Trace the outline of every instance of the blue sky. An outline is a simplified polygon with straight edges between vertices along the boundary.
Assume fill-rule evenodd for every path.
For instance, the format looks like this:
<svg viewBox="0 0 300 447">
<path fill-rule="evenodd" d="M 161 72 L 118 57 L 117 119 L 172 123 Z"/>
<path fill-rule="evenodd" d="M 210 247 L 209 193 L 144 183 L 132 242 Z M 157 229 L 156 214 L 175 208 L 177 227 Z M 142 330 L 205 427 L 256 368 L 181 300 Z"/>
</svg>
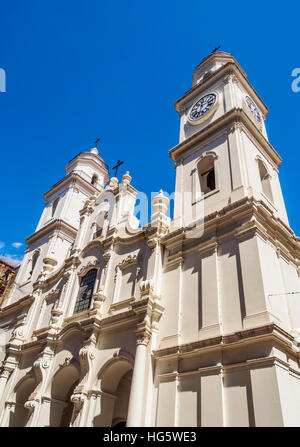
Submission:
<svg viewBox="0 0 300 447">
<path fill-rule="evenodd" d="M 300 94 L 292 91 L 292 70 L 300 65 L 299 38 L 300 2 L 286 2 L 280 7 L 275 2 L 207 2 L 192 0 L 129 1 L 63 0 L 16 0 L 12 2 L 1 2 L 0 30 L 0 67 L 6 71 L 6 92 L 0 94 L 1 200 L 0 241 L 0 255 L 12 263 L 22 258 L 25 247 L 24 239 L 34 231 L 44 204 L 42 194 L 64 175 L 64 168 L 68 161 L 81 151 L 89 150 L 97 137 L 101 138 L 100 154 L 111 167 L 117 159 L 126 160 L 120 171 L 120 175 L 129 170 L 136 188 L 149 194 L 161 188 L 171 193 L 174 189 L 175 172 L 167 151 L 178 142 L 179 120 L 173 107 L 174 101 L 190 88 L 194 67 L 219 44 L 222 50 L 233 54 L 246 72 L 249 80 L 271 110 L 266 123 L 270 142 L 283 158 L 279 174 L 292 230 L 300 235 L 298 187 L 299 117 Z"/>
</svg>

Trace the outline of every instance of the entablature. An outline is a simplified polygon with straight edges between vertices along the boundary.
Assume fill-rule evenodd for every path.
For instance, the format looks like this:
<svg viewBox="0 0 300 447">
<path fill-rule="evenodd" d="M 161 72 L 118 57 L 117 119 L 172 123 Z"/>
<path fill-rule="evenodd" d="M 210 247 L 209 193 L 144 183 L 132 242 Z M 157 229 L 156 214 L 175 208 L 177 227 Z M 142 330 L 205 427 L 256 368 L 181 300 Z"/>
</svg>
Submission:
<svg viewBox="0 0 300 447">
<path fill-rule="evenodd" d="M 261 150 L 265 151 L 265 152 L 275 166 L 279 168 L 282 159 L 269 142 L 259 130 L 242 108 L 233 108 L 216 120 L 209 124 L 203 129 L 189 137 L 169 150 L 169 155 L 174 162 L 183 157 L 184 152 L 186 153 L 184 158 L 191 155 L 195 152 L 199 151 L 199 148 L 204 147 L 216 140 L 222 136 L 231 133 L 238 126 L 246 133 L 255 137 L 255 142 L 259 143 Z"/>
</svg>

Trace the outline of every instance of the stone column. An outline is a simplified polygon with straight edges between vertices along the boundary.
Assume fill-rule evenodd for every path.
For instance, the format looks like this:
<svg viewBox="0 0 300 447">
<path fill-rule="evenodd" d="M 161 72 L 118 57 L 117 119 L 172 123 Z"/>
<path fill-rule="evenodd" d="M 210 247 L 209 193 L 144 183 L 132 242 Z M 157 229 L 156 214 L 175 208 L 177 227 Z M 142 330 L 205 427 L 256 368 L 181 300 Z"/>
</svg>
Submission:
<svg viewBox="0 0 300 447">
<path fill-rule="evenodd" d="M 137 342 L 135 360 L 132 379 L 129 403 L 127 421 L 127 427 L 138 427 L 142 425 L 142 421 L 143 399 L 145 388 L 146 369 L 147 353 L 147 348 L 150 338 L 150 333 L 144 333 L 137 336 Z"/>
<path fill-rule="evenodd" d="M 74 242 L 74 246 L 71 254 L 76 255 L 80 252 L 83 247 L 84 239 L 86 235 L 89 222 L 89 218 L 93 212 L 96 198 L 95 196 L 91 196 L 91 198 L 86 201 L 83 208 L 80 211 L 80 224 L 75 241 Z"/>
<path fill-rule="evenodd" d="M 0 376 L 0 395 L 1 397 L 3 393 L 6 386 L 6 384 L 11 373 L 11 371 L 7 369 L 4 368 L 1 373 Z"/>
<path fill-rule="evenodd" d="M 10 417 L 11 412 L 14 412 L 16 406 L 15 402 L 7 402 L 9 401 L 5 402 L 5 406 L 2 419 L 1 422 L 1 427 L 9 427 Z"/>
<path fill-rule="evenodd" d="M 173 216 L 174 214 L 173 222 L 174 228 L 180 228 L 183 224 L 182 220 L 184 203 L 183 202 L 183 161 L 182 159 L 175 161 L 176 173 L 175 195 L 174 202 L 174 211 Z"/>
</svg>

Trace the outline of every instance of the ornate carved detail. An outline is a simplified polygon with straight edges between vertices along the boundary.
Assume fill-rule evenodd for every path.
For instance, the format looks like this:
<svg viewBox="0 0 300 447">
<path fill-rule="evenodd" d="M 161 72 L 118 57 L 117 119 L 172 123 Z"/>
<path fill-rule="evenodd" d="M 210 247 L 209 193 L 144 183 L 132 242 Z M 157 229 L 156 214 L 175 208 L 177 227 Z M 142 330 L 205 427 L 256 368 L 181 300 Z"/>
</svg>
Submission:
<svg viewBox="0 0 300 447">
<path fill-rule="evenodd" d="M 6 401 L 5 403 L 5 407 L 6 409 L 11 410 L 15 408 L 16 404 L 15 402 L 11 401 Z"/>
<path fill-rule="evenodd" d="M 137 345 L 143 345 L 147 346 L 150 340 L 151 336 L 151 334 L 147 333 L 143 333 L 145 334 L 137 334 L 137 336 L 136 341 Z"/>
<path fill-rule="evenodd" d="M 41 358 L 37 360 L 36 360 L 33 365 L 34 369 L 39 369 L 40 371 L 43 367 L 43 369 L 47 369 L 50 365 L 50 360 L 45 358 Z"/>
<path fill-rule="evenodd" d="M 148 239 L 147 244 L 150 249 L 154 249 L 158 244 L 159 243 L 159 239 L 156 237 L 152 237 L 154 238 Z"/>
<path fill-rule="evenodd" d="M 233 73 L 229 73 L 225 78 L 224 76 L 223 83 L 224 85 L 225 83 L 225 85 L 229 83 L 238 83 L 238 79 Z"/>
<path fill-rule="evenodd" d="M 84 346 L 80 349 L 79 353 L 79 357 L 81 368 L 81 384 L 85 384 L 87 380 L 89 371 L 90 371 L 91 367 L 91 362 L 95 359 L 96 353 L 95 347 L 97 340 L 96 334 L 92 334 L 89 339 L 85 342 Z"/>
<path fill-rule="evenodd" d="M 63 368 L 70 365 L 73 359 L 74 358 L 70 355 L 67 355 L 64 361 L 58 366 L 61 368 Z"/>
<path fill-rule="evenodd" d="M 181 166 L 182 165 L 184 160 L 182 159 L 184 158 L 179 158 L 181 159 L 177 159 L 175 162 L 175 167 Z M 184 111 L 183 114 L 185 111 L 184 109 Z"/>
<path fill-rule="evenodd" d="M 5 378 L 7 380 L 9 377 L 12 371 L 13 370 L 4 367 L 3 368 L 0 374 L 0 378 Z"/>
<path fill-rule="evenodd" d="M 24 407 L 29 410 L 30 413 L 34 411 L 34 410 L 38 404 L 38 402 L 34 400 L 27 400 L 29 401 L 25 402 Z"/>
<path fill-rule="evenodd" d="M 143 281 L 140 284 L 140 289 L 141 297 L 143 298 L 153 293 L 153 281 L 150 279 Z"/>
<path fill-rule="evenodd" d="M 44 298 L 46 301 L 51 300 L 55 298 L 59 295 L 60 291 L 61 290 L 57 289 L 54 288 L 52 289 L 46 294 Z"/>
<path fill-rule="evenodd" d="M 50 325 L 52 328 L 53 329 L 58 329 L 58 326 L 60 318 L 63 313 L 61 306 L 62 305 L 59 301 L 56 306 L 51 310 L 51 314 Z"/>
<path fill-rule="evenodd" d="M 87 262 L 89 263 L 85 265 L 80 268 L 79 273 L 78 271 L 79 276 L 84 276 L 86 272 L 87 273 L 89 269 L 93 268 L 97 268 L 101 266 L 103 266 L 102 265 L 98 259 L 96 259 L 93 261 Z"/>
<path fill-rule="evenodd" d="M 14 330 L 10 339 L 10 342 L 15 341 L 22 341 L 22 343 L 25 339 L 25 327 L 24 325 L 20 325 Z"/>
<path fill-rule="evenodd" d="M 79 413 L 82 408 L 85 399 L 83 395 L 75 393 L 75 394 L 72 395 L 70 400 L 74 405 L 74 407 L 75 413 Z"/>
<path fill-rule="evenodd" d="M 80 211 L 80 215 L 82 219 L 85 216 L 89 216 L 93 213 L 95 204 L 96 197 L 95 196 L 91 196 L 90 198 L 86 200 L 83 207 Z M 82 223 L 81 221 L 80 224 Z"/>
<path fill-rule="evenodd" d="M 97 309 L 97 310 L 101 311 L 102 306 L 104 302 L 106 299 L 106 297 L 103 291 L 104 290 L 99 290 L 97 293 L 93 294 L 93 298 L 92 296 L 93 302 L 93 309 Z"/>
<path fill-rule="evenodd" d="M 14 346 L 13 344 L 10 344 L 7 355 L 3 363 L 0 376 L 4 378 L 8 379 L 11 373 L 15 370 L 18 365 L 20 357 L 20 351 L 18 350 L 18 346 Z"/>
<path fill-rule="evenodd" d="M 84 361 L 88 359 L 93 360 L 95 357 L 95 349 L 91 346 L 84 346 L 84 347 L 80 349 L 79 353 L 80 359 Z"/>
<path fill-rule="evenodd" d="M 227 134 L 234 133 L 232 132 L 237 131 L 241 132 L 244 128 L 244 125 L 240 122 L 234 122 L 231 127 L 227 129 Z"/>
<path fill-rule="evenodd" d="M 108 250 L 103 253 L 103 258 L 106 263 L 108 262 L 113 253 L 113 250 Z"/>
<path fill-rule="evenodd" d="M 48 345 L 47 345 L 33 364 L 33 368 L 36 378 L 37 382 L 40 383 L 44 378 L 45 374 L 45 370 L 49 368 L 52 359 L 54 355 L 54 352 L 52 348 Z M 34 397 L 30 396 L 29 400 L 32 400 L 33 398 Z"/>
<path fill-rule="evenodd" d="M 120 268 L 120 270 L 125 270 L 123 269 L 127 268 L 132 265 L 136 264 L 140 261 L 140 257 L 139 254 L 135 254 L 133 255 L 129 255 L 119 263 L 116 267 L 117 268 L 115 269 Z"/>
<path fill-rule="evenodd" d="M 70 279 L 73 269 L 70 269 L 66 270 L 63 274 L 64 280 L 65 278 L 66 282 Z"/>
</svg>

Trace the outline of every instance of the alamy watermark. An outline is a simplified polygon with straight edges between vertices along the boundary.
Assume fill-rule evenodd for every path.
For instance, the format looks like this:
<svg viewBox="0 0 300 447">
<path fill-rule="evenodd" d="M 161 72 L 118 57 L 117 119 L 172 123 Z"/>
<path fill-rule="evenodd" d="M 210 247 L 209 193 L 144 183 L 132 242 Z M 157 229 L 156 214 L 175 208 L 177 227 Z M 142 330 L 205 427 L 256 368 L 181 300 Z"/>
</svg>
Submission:
<svg viewBox="0 0 300 447">
<path fill-rule="evenodd" d="M 2 93 L 6 92 L 6 73 L 4 69 L 2 68 L 0 68 L 0 93 Z"/>
<path fill-rule="evenodd" d="M 293 92 L 298 93 L 300 90 L 300 68 L 294 68 L 292 72 L 291 76 L 295 78 L 292 82 L 292 83 L 291 87 Z"/>
</svg>

